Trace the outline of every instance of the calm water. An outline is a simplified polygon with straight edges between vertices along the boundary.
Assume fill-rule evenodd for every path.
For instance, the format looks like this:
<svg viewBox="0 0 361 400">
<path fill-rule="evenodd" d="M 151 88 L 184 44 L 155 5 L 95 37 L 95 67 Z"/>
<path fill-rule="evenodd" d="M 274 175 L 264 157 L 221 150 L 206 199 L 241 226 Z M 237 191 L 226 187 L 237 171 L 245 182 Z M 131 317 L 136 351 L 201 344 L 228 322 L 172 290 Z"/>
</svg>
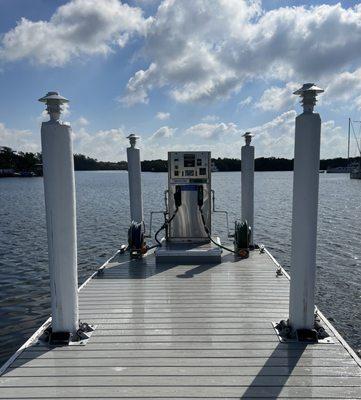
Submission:
<svg viewBox="0 0 361 400">
<path fill-rule="evenodd" d="M 0 180 L 0 309 L 0 362 L 4 360 L 31 335 L 50 313 L 46 237 L 42 178 L 9 178 Z M 334 324 L 355 349 L 361 348 L 361 324 L 360 313 L 361 275 L 360 261 L 361 257 L 361 181 L 352 180 L 345 174 L 320 174 L 319 234 L 317 284 L 317 304 L 326 316 L 334 318 Z M 76 172 L 78 231 L 79 281 L 82 282 L 125 241 L 129 218 L 128 203 L 127 172 Z M 264 243 L 283 266 L 289 268 L 290 256 L 291 204 L 292 196 L 292 173 L 286 172 L 256 173 L 255 184 L 255 238 L 257 242 Z M 213 173 L 213 186 L 216 191 L 217 208 L 230 210 L 230 221 L 240 217 L 240 173 Z M 148 221 L 149 210 L 163 210 L 163 193 L 168 175 L 161 173 L 143 173 L 145 214 Z M 225 238 L 225 224 L 223 218 L 214 219 L 217 232 Z"/>
</svg>

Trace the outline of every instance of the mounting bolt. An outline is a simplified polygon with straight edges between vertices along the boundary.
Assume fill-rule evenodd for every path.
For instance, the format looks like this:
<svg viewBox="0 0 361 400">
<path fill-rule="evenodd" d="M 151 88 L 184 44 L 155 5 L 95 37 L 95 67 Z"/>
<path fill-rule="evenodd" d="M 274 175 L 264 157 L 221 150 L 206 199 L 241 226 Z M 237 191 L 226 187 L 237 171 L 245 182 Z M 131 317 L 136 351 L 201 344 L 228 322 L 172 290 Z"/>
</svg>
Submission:
<svg viewBox="0 0 361 400">
<path fill-rule="evenodd" d="M 320 88 L 313 83 L 306 83 L 299 89 L 292 93 L 301 97 L 301 103 L 303 107 L 303 111 L 306 113 L 313 113 L 314 107 L 317 101 L 316 97 L 319 93 L 323 93 L 325 91 L 324 90 Z"/>
<path fill-rule="evenodd" d="M 46 109 L 48 113 L 50 116 L 50 120 L 53 120 L 58 121 L 60 117 L 60 115 L 62 111 L 62 104 L 68 103 L 70 101 L 69 100 L 59 94 L 59 92 L 53 91 L 50 92 L 49 92 L 43 97 L 38 100 L 41 102 L 46 103 L 47 107 Z"/>
</svg>

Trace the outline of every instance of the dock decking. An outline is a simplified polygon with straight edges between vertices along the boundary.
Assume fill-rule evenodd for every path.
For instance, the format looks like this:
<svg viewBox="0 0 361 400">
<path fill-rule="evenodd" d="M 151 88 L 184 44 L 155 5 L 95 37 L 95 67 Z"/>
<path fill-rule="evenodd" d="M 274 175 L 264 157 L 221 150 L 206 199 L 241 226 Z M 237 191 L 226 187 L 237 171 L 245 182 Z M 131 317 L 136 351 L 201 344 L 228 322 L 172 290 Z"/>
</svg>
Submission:
<svg viewBox="0 0 361 400">
<path fill-rule="evenodd" d="M 0 379 L 0 399 L 87 399 L 91 398 L 104 399 L 128 398 L 137 399 L 177 398 L 236 399 L 259 398 L 299 398 L 350 399 L 361 398 L 361 370 L 357 358 L 328 323 L 327 331 L 333 338 L 335 344 L 322 344 L 280 343 L 271 323 L 288 317 L 289 281 L 285 275 L 276 278 L 276 266 L 269 255 L 255 250 L 247 260 L 237 261 L 229 254 L 224 254 L 221 265 L 156 265 L 154 255 L 150 255 L 141 260 L 129 260 L 124 256 L 109 264 L 103 275 L 94 277 L 80 292 L 80 306 L 81 320 L 98 326 L 87 345 L 51 348 L 40 345 L 33 345 L 22 352 Z"/>
</svg>

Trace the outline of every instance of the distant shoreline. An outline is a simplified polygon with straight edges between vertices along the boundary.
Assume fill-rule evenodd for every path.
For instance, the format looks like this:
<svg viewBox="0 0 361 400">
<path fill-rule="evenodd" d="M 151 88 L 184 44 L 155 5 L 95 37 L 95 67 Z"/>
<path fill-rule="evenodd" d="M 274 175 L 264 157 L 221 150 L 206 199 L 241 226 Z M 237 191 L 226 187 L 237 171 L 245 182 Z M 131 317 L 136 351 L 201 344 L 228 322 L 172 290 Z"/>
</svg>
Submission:
<svg viewBox="0 0 361 400">
<path fill-rule="evenodd" d="M 42 162 L 41 153 L 17 152 L 8 147 L 0 147 L 0 178 L 3 170 L 8 174 L 18 173 L 27 174 L 32 173 L 38 176 L 42 174 Z M 74 154 L 74 167 L 76 171 L 88 171 L 127 170 L 127 161 L 111 162 L 105 162 L 80 154 Z M 255 159 L 255 171 L 263 172 L 270 171 L 293 171 L 293 159 L 270 157 L 260 157 Z M 230 172 L 241 171 L 241 160 L 234 158 L 213 158 L 212 163 L 219 172 Z M 155 160 L 145 160 L 141 162 L 142 172 L 167 172 L 168 166 L 166 160 L 157 159 Z M 349 159 L 340 157 L 331 159 L 324 159 L 320 161 L 320 170 L 327 170 L 328 168 L 343 167 L 347 167 L 349 162 L 358 161 L 360 158 L 353 158 Z"/>
<path fill-rule="evenodd" d="M 106 169 L 101 170 L 99 169 L 95 169 L 93 170 L 75 170 L 75 172 L 127 172 L 127 170 L 123 170 L 115 169 L 114 170 Z M 255 172 L 259 173 L 276 172 L 294 172 L 291 170 L 256 170 Z M 24 178 L 18 174 L 16 175 L 1 175 L 1 172 L 0 175 L 0 179 L 11 178 Z M 233 170 L 230 170 L 226 171 L 213 171 L 212 174 L 216 173 L 221 173 L 228 172 L 226 173 L 242 172 L 237 170 L 231 171 Z M 143 171 L 142 169 L 142 173 L 156 173 L 154 174 L 162 173 L 164 174 L 168 172 L 166 171 Z M 337 172 L 338 176 L 340 174 L 349 174 L 349 172 Z M 28 177 L 42 177 L 42 175 L 33 175 L 31 176 L 25 176 Z M 320 173 L 327 173 L 327 170 L 320 170 Z M 335 175 L 335 172 L 331 173 Z M 330 173 L 327 174 L 330 175 Z"/>
</svg>

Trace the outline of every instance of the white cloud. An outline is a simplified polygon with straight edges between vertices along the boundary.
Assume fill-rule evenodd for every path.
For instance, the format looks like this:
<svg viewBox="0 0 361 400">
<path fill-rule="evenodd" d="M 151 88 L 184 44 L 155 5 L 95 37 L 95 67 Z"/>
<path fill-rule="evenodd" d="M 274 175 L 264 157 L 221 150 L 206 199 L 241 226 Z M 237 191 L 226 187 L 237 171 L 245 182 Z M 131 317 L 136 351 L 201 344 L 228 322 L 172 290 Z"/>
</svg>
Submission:
<svg viewBox="0 0 361 400">
<path fill-rule="evenodd" d="M 40 145 L 39 141 L 40 137 L 34 137 L 31 131 L 27 130 L 19 130 L 13 129 L 6 127 L 4 123 L 0 123 L 0 145 L 12 148 L 12 149 L 17 151 L 32 152 L 36 152 L 40 151 Z"/>
<path fill-rule="evenodd" d="M 93 133 L 88 132 L 83 126 L 82 128 L 73 130 L 73 143 L 74 153 L 80 153 L 97 159 L 103 161 L 118 161 L 126 159 L 126 149 L 129 145 L 129 141 L 125 138 L 127 136 L 121 128 L 116 129 L 100 130 Z"/>
<path fill-rule="evenodd" d="M 202 123 L 194 125 L 184 131 L 184 135 L 188 137 L 186 141 L 180 136 L 181 143 L 176 143 L 172 144 L 172 150 L 207 150 L 211 151 L 213 157 L 228 157 L 241 158 L 241 148 L 244 144 L 244 139 L 242 135 L 245 131 L 250 131 L 255 135 L 252 142 L 255 147 L 256 157 L 269 156 L 293 158 L 294 147 L 294 128 L 296 113 L 295 111 L 289 111 L 278 116 L 272 120 L 260 125 L 252 127 L 241 127 L 234 123 L 222 123 L 212 124 Z M 144 149 L 145 154 L 151 154 L 155 149 Z M 327 140 L 323 147 L 328 148 Z M 163 148 L 158 150 L 163 151 Z"/>
<path fill-rule="evenodd" d="M 259 101 L 254 105 L 264 111 L 283 111 L 292 108 L 299 99 L 292 93 L 299 88 L 296 83 L 291 82 L 282 87 L 272 87 L 264 91 Z"/>
<path fill-rule="evenodd" d="M 321 158 L 347 157 L 347 134 L 344 129 L 339 126 L 337 126 L 333 120 L 328 120 L 330 121 L 323 122 L 321 128 Z"/>
<path fill-rule="evenodd" d="M 351 72 L 347 71 L 335 75 L 331 81 L 328 85 L 323 96 L 322 95 L 323 99 L 326 104 L 333 104 L 331 106 L 342 107 L 346 104 L 346 109 L 355 108 L 359 108 L 359 99 L 361 95 L 361 67 Z"/>
<path fill-rule="evenodd" d="M 190 127 L 178 135 L 174 135 L 176 129 L 165 126 L 160 128 L 147 139 L 142 135 L 143 140 L 139 142 L 142 159 L 165 159 L 169 150 L 177 151 L 196 150 L 207 150 L 212 151 L 212 156 L 241 158 L 241 148 L 244 144 L 244 139 L 241 134 L 249 130 L 255 135 L 252 142 L 255 147 L 256 157 L 278 157 L 293 158 L 294 152 L 294 135 L 296 111 L 292 110 L 283 113 L 271 120 L 258 126 L 243 128 L 233 123 L 206 124 L 202 123 Z M 117 161 L 126 159 L 126 148 L 130 145 L 123 129 L 113 129 L 97 131 L 92 133 L 88 132 L 82 127 L 79 131 L 75 131 L 74 146 L 74 151 L 105 161 Z M 321 158 L 346 157 L 347 149 L 347 136 L 345 130 L 339 126 L 330 120 L 322 123 L 321 136 Z M 168 139 L 172 139 L 172 143 L 170 148 Z M 191 138 L 184 141 L 184 135 Z"/>
<path fill-rule="evenodd" d="M 118 99 L 126 106 L 131 106 L 137 103 L 142 103 L 147 104 L 149 100 L 148 97 L 148 91 L 150 91 L 157 82 L 156 72 L 157 68 L 156 64 L 152 63 L 147 70 L 140 70 L 135 73 L 129 80 L 126 87 L 126 95 Z"/>
<path fill-rule="evenodd" d="M 96 55 L 97 54 L 106 55 L 118 46 L 123 48 L 132 33 L 144 34 L 147 25 L 151 20 L 147 20 L 143 17 L 141 8 L 132 7 L 117 0 L 73 0 L 58 8 L 49 21 L 40 21 L 34 22 L 24 18 L 19 21 L 16 27 L 5 34 L 1 40 L 0 55 L 4 61 L 15 61 L 23 59 L 28 59 L 37 64 L 44 64 L 52 66 L 62 66 L 75 57 Z"/>
<path fill-rule="evenodd" d="M 279 115 L 267 123 L 249 129 L 255 136 L 253 141 L 256 149 L 256 156 L 293 158 L 294 152 L 295 117 L 298 115 L 295 110 L 290 110 Z M 347 136 L 345 130 L 341 127 L 336 125 L 333 120 L 322 122 L 321 131 L 321 158 L 346 157 L 347 151 Z"/>
<path fill-rule="evenodd" d="M 252 132 L 255 136 L 253 141 L 256 148 L 257 156 L 273 157 L 272 156 L 278 157 L 293 158 L 294 152 L 294 133 L 295 119 L 297 112 L 293 110 L 282 113 L 270 121 L 261 125 L 249 128 L 248 130 Z"/>
<path fill-rule="evenodd" d="M 188 140 L 184 146 L 183 150 L 193 149 L 211 150 L 213 157 L 230 157 L 241 158 L 241 148 L 244 144 L 244 139 L 241 135 L 247 131 L 251 131 L 254 135 L 252 143 L 255 147 L 256 157 L 278 157 L 293 158 L 294 152 L 294 135 L 296 111 L 292 110 L 283 113 L 263 124 L 251 127 L 241 127 L 234 123 L 204 124 L 198 124 L 190 127 L 183 133 L 186 135 L 192 135 L 194 139 L 201 138 L 203 142 Z M 330 157 L 344 156 L 344 152 L 346 144 L 344 131 L 332 121 L 327 121 L 322 124 L 322 135 L 321 156 L 325 158 Z"/>
<path fill-rule="evenodd" d="M 361 96 L 357 96 L 359 97 L 355 98 L 355 105 L 359 111 L 360 109 L 361 111 Z"/>
<path fill-rule="evenodd" d="M 207 115 L 201 119 L 203 120 L 201 121 L 206 122 L 214 122 L 219 120 L 219 117 L 215 115 Z"/>
<path fill-rule="evenodd" d="M 292 110 L 283 113 L 269 121 L 260 125 L 252 127 L 241 127 L 234 123 L 200 123 L 192 126 L 177 135 L 173 135 L 177 128 L 171 128 L 167 126 L 163 126 L 147 138 L 142 135 L 143 139 L 139 143 L 142 159 L 166 158 L 167 152 L 171 149 L 175 151 L 196 150 L 207 150 L 212 151 L 212 157 L 233 157 L 240 158 L 241 148 L 244 144 L 244 139 L 241 134 L 249 130 L 255 135 L 252 142 L 255 147 L 256 157 L 281 157 L 292 158 L 294 153 L 294 135 L 296 111 Z M 87 126 L 78 127 L 73 123 L 73 142 L 74 152 L 79 153 L 105 161 L 118 161 L 126 159 L 126 149 L 129 145 L 126 132 L 122 128 L 102 130 L 91 132 Z M 321 158 L 345 157 L 347 150 L 347 132 L 333 121 L 329 120 L 322 123 L 321 148 Z M 39 135 L 34 135 L 29 131 L 10 129 L 0 122 L 0 141 L 1 145 L 10 147 L 18 151 L 29 151 L 36 152 L 41 150 Z M 173 139 L 170 147 L 169 139 Z"/>
<path fill-rule="evenodd" d="M 229 135 L 230 136 L 240 132 L 239 131 L 236 124 L 232 123 L 222 123 L 215 124 L 203 123 L 198 124 L 186 129 L 185 134 L 188 135 L 192 135 L 200 137 L 206 139 L 230 139 Z"/>
<path fill-rule="evenodd" d="M 170 118 L 170 113 L 166 112 L 159 112 L 156 114 L 156 118 L 160 120 L 166 120 Z"/>
<path fill-rule="evenodd" d="M 37 122 L 39 125 L 40 126 L 42 122 L 48 121 L 49 119 L 49 115 L 47 111 L 45 110 L 43 110 L 40 115 L 36 118 Z"/>
<path fill-rule="evenodd" d="M 78 126 L 84 126 L 82 127 L 89 125 L 89 121 L 84 117 L 82 116 L 78 118 L 75 122 Z"/>
<path fill-rule="evenodd" d="M 48 21 L 32 21 L 22 18 L 15 27 L 3 35 L 0 42 L 0 57 L 5 62 L 27 59 L 34 63 L 55 66 L 63 66 L 76 58 L 84 60 L 93 55 L 105 55 L 127 45 L 130 39 L 135 36 L 139 37 L 142 48 L 135 56 L 144 58 L 144 67 L 135 72 L 128 82 L 122 100 L 128 106 L 138 103 L 147 103 L 150 92 L 157 88 L 164 88 L 174 100 L 181 103 L 213 100 L 227 97 L 239 91 L 245 82 L 254 82 L 259 79 L 278 84 L 263 93 L 258 105 L 262 110 L 281 110 L 293 104 L 287 97 L 285 84 L 290 81 L 315 81 L 322 86 L 329 86 L 330 95 L 350 97 L 347 93 L 346 86 L 353 86 L 353 100 L 361 95 L 359 87 L 360 70 L 355 69 L 361 55 L 357 49 L 361 48 L 361 4 L 347 9 L 340 4 L 329 5 L 282 7 L 266 11 L 262 7 L 261 1 L 241 0 L 196 0 L 192 1 L 174 0 L 163 0 L 154 14 L 146 19 L 141 8 L 124 3 L 119 0 L 72 0 L 58 8 Z M 250 105 L 252 100 L 249 96 L 240 102 L 239 107 Z M 278 103 L 269 99 L 274 95 L 279 99 Z"/>
<path fill-rule="evenodd" d="M 253 97 L 251 96 L 249 96 L 239 102 L 237 106 L 238 109 L 240 109 L 244 107 L 248 106 L 252 103 L 253 99 Z"/>
<path fill-rule="evenodd" d="M 152 141 L 154 141 L 162 139 L 171 138 L 173 135 L 176 129 L 168 127 L 169 126 L 164 126 L 160 128 L 150 136 L 149 140 Z"/>
<path fill-rule="evenodd" d="M 126 96 L 139 90 L 141 95 L 139 100 L 146 103 L 149 91 L 156 87 L 165 87 L 176 101 L 183 102 L 211 100 L 226 97 L 240 89 L 243 83 L 257 79 L 277 80 L 281 82 L 296 81 L 313 81 L 327 83 L 330 77 L 342 70 L 349 68 L 361 58 L 361 53 L 356 50 L 361 47 L 361 5 L 346 9 L 341 4 L 329 5 L 286 7 L 266 11 L 262 10 L 260 2 L 241 0 L 215 1 L 197 0 L 190 2 L 178 0 L 164 0 L 148 27 L 142 54 L 151 67 L 142 71 L 142 80 L 137 79 L 136 73 L 130 81 Z M 269 103 L 263 101 L 263 106 L 269 107 Z"/>
</svg>

